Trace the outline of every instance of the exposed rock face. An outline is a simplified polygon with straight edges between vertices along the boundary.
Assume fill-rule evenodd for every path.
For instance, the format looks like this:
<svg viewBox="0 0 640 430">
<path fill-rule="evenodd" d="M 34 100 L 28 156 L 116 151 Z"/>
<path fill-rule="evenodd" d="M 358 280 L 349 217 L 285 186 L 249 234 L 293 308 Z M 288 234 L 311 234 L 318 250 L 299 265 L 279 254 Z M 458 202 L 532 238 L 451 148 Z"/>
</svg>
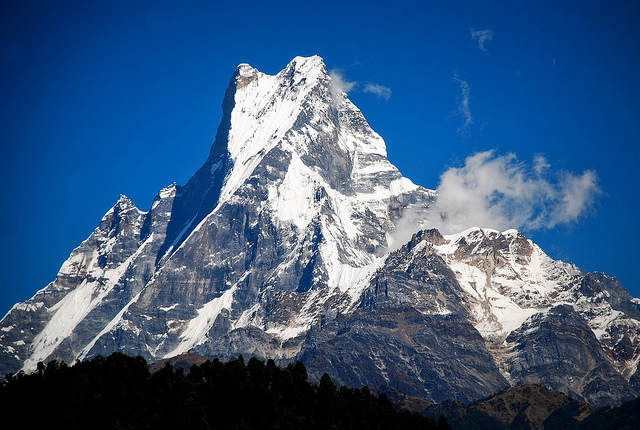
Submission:
<svg viewBox="0 0 640 430">
<path fill-rule="evenodd" d="M 621 375 L 615 371 L 586 321 L 570 305 L 559 305 L 544 313 L 537 314 L 530 318 L 520 327 L 508 336 L 506 342 L 511 345 L 512 354 L 506 361 L 506 368 L 511 378 L 520 382 L 533 382 L 565 391 L 570 397 L 586 399 L 595 404 L 606 404 L 615 403 L 618 399 L 633 397 L 634 393 Z"/>
<path fill-rule="evenodd" d="M 488 396 L 509 385 L 500 373 L 482 337 L 466 319 L 458 315 L 426 315 L 411 307 L 357 311 L 310 331 L 299 358 L 311 369 L 310 374 L 319 378 L 319 372 L 327 371 L 330 375 L 336 375 L 339 382 L 352 386 L 390 386 L 407 394 L 428 398 L 437 402 L 452 398 L 468 401 Z"/>
<path fill-rule="evenodd" d="M 453 428 L 466 428 L 489 429 L 503 428 L 529 430 L 593 428 L 588 425 L 582 425 L 583 420 L 596 412 L 597 408 L 586 403 L 572 399 L 564 394 L 548 390 L 544 386 L 533 384 L 525 384 L 515 387 L 511 387 L 490 398 L 475 402 L 470 405 L 465 405 L 455 401 L 447 401 L 437 405 L 428 405 L 420 411 L 429 416 L 445 415 Z"/>
<path fill-rule="evenodd" d="M 27 302 L 15 305 L 2 321 L 2 373 L 13 372 L 23 367 L 29 371 L 39 362 L 55 358 L 71 363 L 80 356 L 82 349 L 115 318 L 119 315 L 125 305 L 137 295 L 152 277 L 156 269 L 155 260 L 160 246 L 164 240 L 165 232 L 176 187 L 173 185 L 162 190 L 155 198 L 152 209 L 146 213 L 140 211 L 126 196 L 121 196 L 117 203 L 102 219 L 99 226 L 71 255 L 61 268 L 56 279 Z"/>
<path fill-rule="evenodd" d="M 436 230 L 422 231 L 414 235 L 411 241 L 388 257 L 385 262 L 372 277 L 368 288 L 363 292 L 360 307 L 374 312 L 378 309 L 395 306 L 410 306 L 424 314 L 461 316 L 478 330 L 502 375 L 513 385 L 525 383 L 538 383 L 594 404 L 614 404 L 637 395 L 637 370 L 640 342 L 640 321 L 634 317 L 638 303 L 614 278 L 585 272 L 567 263 L 552 260 L 538 247 L 515 230 L 503 232 L 475 228 L 455 235 L 441 236 Z M 475 398 L 483 397 L 479 392 L 474 394 Z"/>
<path fill-rule="evenodd" d="M 343 92 L 334 86 L 320 57 L 295 58 L 281 73 L 270 77 L 245 64 L 238 66 L 223 100 L 223 117 L 207 161 L 184 186 L 173 185 L 159 192 L 149 212 L 142 212 L 123 195 L 87 240 L 74 250 L 54 281 L 26 302 L 17 304 L 0 323 L 0 373 L 34 369 L 38 361 L 58 359 L 68 362 L 115 351 L 141 355 L 150 362 L 189 352 L 211 357 L 254 356 L 286 362 L 301 359 L 315 377 L 327 372 L 348 385 L 389 385 L 403 392 L 440 401 L 449 397 L 467 401 L 487 396 L 513 383 L 535 381 L 596 403 L 615 403 L 638 393 L 640 305 L 614 278 L 585 272 L 569 264 L 553 261 L 519 232 L 475 229 L 444 237 L 436 230 L 423 230 L 395 252 L 388 249 L 403 210 L 428 211 L 437 193 L 411 183 L 387 160 L 385 144 Z"/>
</svg>

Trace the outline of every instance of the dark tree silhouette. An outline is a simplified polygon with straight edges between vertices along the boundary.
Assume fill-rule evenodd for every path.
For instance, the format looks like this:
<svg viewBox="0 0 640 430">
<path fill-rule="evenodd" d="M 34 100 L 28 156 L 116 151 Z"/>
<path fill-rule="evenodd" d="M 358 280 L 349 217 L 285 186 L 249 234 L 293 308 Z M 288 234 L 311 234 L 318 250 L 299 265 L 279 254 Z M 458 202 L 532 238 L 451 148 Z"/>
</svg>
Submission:
<svg viewBox="0 0 640 430">
<path fill-rule="evenodd" d="M 39 363 L 35 372 L 29 374 L 22 372 L 7 375 L 0 385 L 0 404 L 14 416 L 28 417 L 30 427 L 121 429 L 220 429 L 224 430 L 257 429 L 424 429 L 450 428 L 442 416 L 438 423 L 419 414 L 410 413 L 391 404 L 385 395 L 376 396 L 366 387 L 354 389 L 344 386 L 338 388 L 326 373 L 317 384 L 309 382 L 307 371 L 303 363 L 297 362 L 284 367 L 277 367 L 273 360 L 263 361 L 252 357 L 247 363 L 242 356 L 224 363 L 216 359 L 191 367 L 187 373 L 181 368 L 175 369 L 169 364 L 152 374 L 143 357 L 130 357 L 118 352 L 106 357 L 101 356 L 69 366 L 62 362 Z"/>
</svg>

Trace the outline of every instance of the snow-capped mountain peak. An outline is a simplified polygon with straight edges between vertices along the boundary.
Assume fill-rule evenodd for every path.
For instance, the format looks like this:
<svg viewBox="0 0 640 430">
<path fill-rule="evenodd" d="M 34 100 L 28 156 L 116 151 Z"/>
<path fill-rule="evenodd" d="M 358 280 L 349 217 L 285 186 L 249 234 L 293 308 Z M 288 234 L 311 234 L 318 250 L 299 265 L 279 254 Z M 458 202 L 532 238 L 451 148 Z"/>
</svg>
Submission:
<svg viewBox="0 0 640 430">
<path fill-rule="evenodd" d="M 406 179 L 387 159 L 385 143 L 328 73 L 321 57 L 295 57 L 281 72 L 270 76 L 247 64 L 238 65 L 223 99 L 223 115 L 207 161 L 183 187 L 173 183 L 159 192 L 147 213 L 123 195 L 105 215 L 94 232 L 69 256 L 54 281 L 25 303 L 16 305 L 0 323 L 0 373 L 34 369 L 39 360 L 61 359 L 69 362 L 115 351 L 141 355 L 151 361 L 186 352 L 225 358 L 240 354 L 287 361 L 302 359 L 313 377 L 326 372 L 347 385 L 393 385 L 407 393 L 442 400 L 451 396 L 465 401 L 489 395 L 511 383 L 540 381 L 577 397 L 610 404 L 640 391 L 637 368 L 640 357 L 640 305 L 613 278 L 587 273 L 570 264 L 553 260 L 517 230 L 498 231 L 474 228 L 444 237 L 436 230 L 405 228 L 405 220 L 427 213 L 437 194 Z M 565 365 L 574 350 L 580 351 L 573 367 Z"/>
</svg>

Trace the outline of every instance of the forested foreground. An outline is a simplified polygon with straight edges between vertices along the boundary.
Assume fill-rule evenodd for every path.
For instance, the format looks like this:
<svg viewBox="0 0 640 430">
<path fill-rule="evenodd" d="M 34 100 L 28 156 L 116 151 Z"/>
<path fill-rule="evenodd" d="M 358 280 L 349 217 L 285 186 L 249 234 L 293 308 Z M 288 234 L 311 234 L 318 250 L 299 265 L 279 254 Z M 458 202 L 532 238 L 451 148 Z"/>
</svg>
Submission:
<svg viewBox="0 0 640 430">
<path fill-rule="evenodd" d="M 421 415 L 401 410 L 391 403 L 384 394 L 376 397 L 367 388 L 353 389 L 343 386 L 338 389 L 326 373 L 317 385 L 308 381 L 306 367 L 300 362 L 281 369 L 271 360 L 264 362 L 252 357 L 246 364 L 242 357 L 225 362 L 215 360 L 192 366 L 188 372 L 167 365 L 159 371 L 151 373 L 145 360 L 140 356 L 133 358 L 120 353 L 115 353 L 107 357 L 100 356 L 71 366 L 55 361 L 38 365 L 38 370 L 30 374 L 7 375 L 0 387 L 0 403 L 5 420 L 18 419 L 21 428 L 47 427 L 52 428 L 159 429 L 438 429 L 449 429 L 444 416 L 437 422 Z"/>
</svg>

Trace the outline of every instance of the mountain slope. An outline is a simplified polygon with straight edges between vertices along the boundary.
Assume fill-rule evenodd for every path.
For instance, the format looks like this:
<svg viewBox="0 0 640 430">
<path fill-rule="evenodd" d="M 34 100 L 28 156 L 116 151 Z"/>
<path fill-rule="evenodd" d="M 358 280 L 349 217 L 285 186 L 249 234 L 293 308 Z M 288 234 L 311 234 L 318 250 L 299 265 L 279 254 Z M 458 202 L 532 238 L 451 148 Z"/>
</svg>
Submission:
<svg viewBox="0 0 640 430">
<path fill-rule="evenodd" d="M 552 260 L 519 232 L 475 229 L 444 237 L 436 229 L 417 232 L 407 244 L 397 243 L 403 213 L 426 214 L 437 193 L 414 184 L 387 160 L 385 144 L 346 95 L 334 85 L 320 57 L 296 58 L 277 75 L 269 76 L 244 63 L 236 68 L 224 98 L 222 119 L 207 161 L 184 186 L 172 185 L 160 191 L 148 213 L 141 211 L 123 195 L 87 240 L 74 250 L 54 281 L 25 303 L 18 304 L 0 321 L 0 373 L 34 369 L 38 361 L 57 359 L 69 362 L 115 351 L 141 355 L 150 362 L 190 352 L 212 357 L 252 356 L 287 361 L 303 359 L 311 375 L 319 376 L 326 371 L 348 385 L 390 385 L 407 393 L 438 401 L 451 398 L 468 401 L 487 396 L 512 384 L 535 381 L 597 404 L 615 403 L 639 393 L 640 305 L 614 278 L 585 272 L 569 264 Z"/>
<path fill-rule="evenodd" d="M 57 358 L 69 361 L 113 350 L 142 351 L 148 360 L 174 355 L 205 344 L 219 342 L 216 330 L 235 332 L 236 341 L 254 345 L 258 336 L 264 354 L 293 358 L 297 349 L 282 344 L 307 330 L 330 298 L 347 294 L 346 303 L 357 298 L 351 287 L 385 252 L 388 237 L 402 208 L 409 204 L 429 205 L 436 193 L 413 184 L 388 162 L 384 142 L 369 126 L 360 112 L 332 82 L 320 57 L 296 58 L 277 76 L 268 76 L 245 64 L 237 67 L 223 101 L 223 117 L 208 160 L 184 187 L 174 185 L 161 192 L 150 213 L 142 213 L 124 196 L 88 240 L 70 256 L 55 281 L 25 305 L 17 305 L 2 322 L 11 328 L 32 317 L 40 322 L 31 336 L 4 337 L 9 364 L 1 370 L 11 371 L 23 360 L 25 369 L 33 369 L 38 360 Z M 80 293 L 85 302 L 69 321 L 70 309 L 78 303 Z M 132 213 L 126 217 L 119 216 L 125 201 Z M 241 347 L 226 347 L 230 353 Z"/>
<path fill-rule="evenodd" d="M 429 405 L 420 412 L 431 417 L 445 415 L 453 428 L 494 429 L 529 429 L 534 430 L 574 428 L 591 428 L 583 425 L 584 419 L 595 412 L 596 408 L 586 403 L 575 400 L 561 393 L 551 391 L 542 386 L 533 384 L 524 384 L 515 387 L 511 387 L 487 399 L 480 400 L 469 405 L 454 401 L 449 401 L 436 405 Z"/>
</svg>

